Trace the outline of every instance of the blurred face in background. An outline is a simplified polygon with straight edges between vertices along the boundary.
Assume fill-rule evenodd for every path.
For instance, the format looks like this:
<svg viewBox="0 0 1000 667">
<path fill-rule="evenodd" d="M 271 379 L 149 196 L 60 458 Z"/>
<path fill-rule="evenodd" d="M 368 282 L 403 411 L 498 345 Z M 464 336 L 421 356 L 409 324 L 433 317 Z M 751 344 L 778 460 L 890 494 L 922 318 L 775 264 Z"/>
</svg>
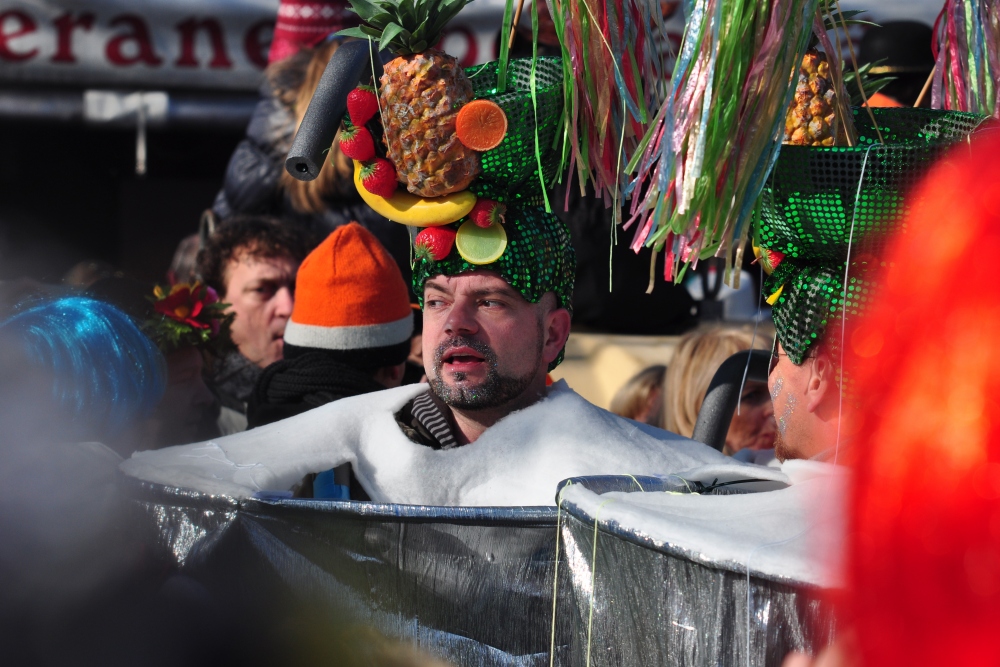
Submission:
<svg viewBox="0 0 1000 667">
<path fill-rule="evenodd" d="M 164 396 L 156 408 L 153 418 L 155 434 L 155 447 L 161 447 L 202 441 L 219 435 L 216 425 L 220 405 L 203 380 L 203 359 L 198 349 L 193 346 L 173 351 L 166 356 L 168 375 Z"/>
<path fill-rule="evenodd" d="M 774 410 L 766 383 L 747 381 L 744 387 L 737 412 L 733 416 L 726 438 L 725 452 L 731 454 L 743 449 L 761 450 L 773 447 L 775 442 L 776 430 Z"/>
<path fill-rule="evenodd" d="M 245 251 L 236 255 L 225 271 L 226 292 L 221 301 L 230 304 L 229 311 L 236 315 L 231 328 L 232 339 L 242 355 L 255 364 L 263 368 L 283 358 L 283 334 L 293 306 L 295 278 L 299 263 L 287 256 L 269 257 L 256 257 Z"/>
</svg>

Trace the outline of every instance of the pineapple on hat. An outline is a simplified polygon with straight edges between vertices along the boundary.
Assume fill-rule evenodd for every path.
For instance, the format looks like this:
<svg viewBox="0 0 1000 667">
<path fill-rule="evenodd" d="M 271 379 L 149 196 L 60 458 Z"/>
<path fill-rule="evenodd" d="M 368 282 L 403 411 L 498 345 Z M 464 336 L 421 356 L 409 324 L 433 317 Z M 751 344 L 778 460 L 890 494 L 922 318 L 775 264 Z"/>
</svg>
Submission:
<svg viewBox="0 0 1000 667">
<path fill-rule="evenodd" d="M 465 190 L 480 172 L 479 154 L 460 141 L 456 133 L 456 116 L 460 107 L 474 98 L 472 84 L 455 58 L 430 46 L 439 42 L 443 28 L 470 0 L 350 0 L 353 9 L 364 22 L 363 26 L 342 31 L 337 35 L 378 40 L 379 50 L 390 49 L 397 57 L 385 64 L 379 94 L 387 156 L 396 168 L 398 180 L 405 185 L 409 192 L 422 197 L 438 197 Z"/>
<path fill-rule="evenodd" d="M 850 79 L 854 88 L 868 90 L 871 94 L 884 86 L 886 82 L 874 84 L 866 78 L 870 65 L 863 67 L 853 76 L 843 74 L 841 67 L 840 55 L 817 50 L 820 40 L 814 33 L 800 66 L 794 96 L 785 117 L 785 130 L 783 140 L 785 144 L 819 147 L 855 144 L 855 134 L 850 115 L 851 98 L 848 94 L 847 85 Z M 826 31 L 841 29 L 845 26 L 868 23 L 854 18 L 865 10 L 840 11 L 832 0 L 820 0 L 817 12 Z M 823 46 L 825 51 L 831 51 L 835 48 L 824 35 Z"/>
<path fill-rule="evenodd" d="M 795 145 L 818 146 L 831 146 L 835 144 L 837 120 L 837 92 L 831 78 L 830 65 L 826 55 L 814 48 L 810 48 L 805 54 L 801 64 L 794 96 L 786 117 L 784 143 Z"/>
</svg>

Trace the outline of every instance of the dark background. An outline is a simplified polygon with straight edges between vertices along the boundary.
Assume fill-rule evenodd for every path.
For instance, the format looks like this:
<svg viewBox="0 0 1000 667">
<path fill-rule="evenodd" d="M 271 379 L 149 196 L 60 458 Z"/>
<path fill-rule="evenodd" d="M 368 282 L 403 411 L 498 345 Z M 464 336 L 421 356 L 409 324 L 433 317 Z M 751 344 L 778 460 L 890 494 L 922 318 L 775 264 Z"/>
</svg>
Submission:
<svg viewBox="0 0 1000 667">
<path fill-rule="evenodd" d="M 244 132 L 242 127 L 206 130 L 180 128 L 147 130 L 147 172 L 144 177 L 135 175 L 136 130 L 96 127 L 82 123 L 24 122 L 4 121 L 0 126 L 0 281 L 25 277 L 56 284 L 70 267 L 82 260 L 103 260 L 139 279 L 162 281 L 178 242 L 186 235 L 196 232 L 201 211 L 210 207 L 220 186 L 228 159 Z"/>
<path fill-rule="evenodd" d="M 243 125 L 196 129 L 177 127 L 147 130 L 147 173 L 141 177 L 135 174 L 136 129 L 104 127 L 75 122 L 5 120 L 0 126 L 0 282 L 25 278 L 57 285 L 69 269 L 81 261 L 103 260 L 133 278 L 148 282 L 165 282 L 172 255 L 181 239 L 197 231 L 201 212 L 210 207 L 221 185 L 230 155 L 244 135 Z M 649 249 L 636 256 L 627 247 L 628 232 L 613 252 L 614 297 L 609 293 L 610 213 L 599 200 L 588 198 L 573 203 L 569 212 L 556 211 L 570 225 L 578 260 L 574 328 L 616 333 L 677 334 L 696 323 L 696 306 L 682 287 L 664 283 L 660 258 L 654 295 L 644 294 L 649 278 Z"/>
</svg>

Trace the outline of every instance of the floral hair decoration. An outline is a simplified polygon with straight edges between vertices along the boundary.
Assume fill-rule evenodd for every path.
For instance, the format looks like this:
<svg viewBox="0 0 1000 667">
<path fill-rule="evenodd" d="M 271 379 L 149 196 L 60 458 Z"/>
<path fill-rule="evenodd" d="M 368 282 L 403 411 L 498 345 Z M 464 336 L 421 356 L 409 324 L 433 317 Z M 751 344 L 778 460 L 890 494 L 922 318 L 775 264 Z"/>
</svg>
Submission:
<svg viewBox="0 0 1000 667">
<path fill-rule="evenodd" d="M 228 304 L 222 303 L 215 290 L 199 281 L 192 283 L 177 283 L 167 289 L 157 285 L 149 298 L 153 305 L 154 317 L 146 322 L 146 328 L 156 343 L 166 352 L 186 347 L 208 347 L 216 351 L 232 345 L 229 330 L 234 315 L 225 313 Z"/>
</svg>

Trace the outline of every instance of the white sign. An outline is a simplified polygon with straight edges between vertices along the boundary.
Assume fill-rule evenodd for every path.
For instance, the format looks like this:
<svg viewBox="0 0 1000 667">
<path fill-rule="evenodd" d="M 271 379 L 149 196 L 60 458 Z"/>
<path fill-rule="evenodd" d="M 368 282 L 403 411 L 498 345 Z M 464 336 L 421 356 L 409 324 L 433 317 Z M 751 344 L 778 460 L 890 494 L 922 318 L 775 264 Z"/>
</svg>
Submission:
<svg viewBox="0 0 1000 667">
<path fill-rule="evenodd" d="M 87 85 L 116 85 L 140 87 L 207 87 L 227 89 L 252 89 L 259 84 L 260 72 L 266 63 L 277 7 L 275 0 L 146 0 L 142 2 L 122 0 L 5 0 L 0 11 L 0 79 Z"/>
<path fill-rule="evenodd" d="M 137 88 L 166 88 L 177 87 L 221 90 L 255 90 L 265 67 L 278 6 L 277 0 L 4 0 L 0 5 L 0 81 Z M 466 67 L 494 60 L 504 5 L 503 0 L 475 0 L 460 13 L 445 32 L 442 46 Z"/>
<path fill-rule="evenodd" d="M 0 7 L 0 81 L 133 88 L 194 88 L 235 91 L 256 89 L 266 61 L 278 5 L 277 0 L 2 0 Z M 473 0 L 447 28 L 442 46 L 466 67 L 495 60 L 505 0 Z M 944 0 L 880 0 L 874 3 L 844 0 L 843 8 L 868 8 L 871 21 L 910 19 L 932 23 Z M 668 25 L 668 39 L 676 48 L 684 25 L 679 10 Z"/>
</svg>

